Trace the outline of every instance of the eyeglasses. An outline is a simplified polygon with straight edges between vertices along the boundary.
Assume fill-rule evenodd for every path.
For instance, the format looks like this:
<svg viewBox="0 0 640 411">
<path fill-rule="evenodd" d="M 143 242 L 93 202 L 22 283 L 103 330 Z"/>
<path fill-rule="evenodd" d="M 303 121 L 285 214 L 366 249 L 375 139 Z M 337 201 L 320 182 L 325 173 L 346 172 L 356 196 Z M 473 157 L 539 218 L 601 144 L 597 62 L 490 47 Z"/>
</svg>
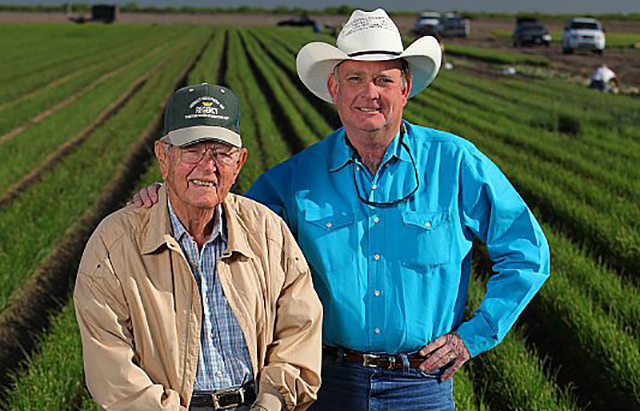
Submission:
<svg viewBox="0 0 640 411">
<path fill-rule="evenodd" d="M 186 148 L 179 148 L 180 160 L 185 163 L 190 164 L 197 164 L 201 162 L 205 156 L 207 152 L 210 152 L 212 157 L 217 165 L 231 166 L 236 161 L 237 157 L 236 154 L 240 151 L 236 150 L 221 149 L 214 147 L 188 147 Z"/>
<path fill-rule="evenodd" d="M 355 171 L 356 167 L 355 160 L 356 156 L 355 149 L 352 159 L 353 180 L 359 200 L 365 204 L 378 207 L 390 207 L 407 200 L 416 193 L 420 185 L 418 170 L 414 159 L 409 148 L 406 144 L 403 139 L 405 131 L 403 126 L 400 138 L 400 145 L 406 149 L 414 169 L 416 186 L 409 194 L 405 195 L 399 199 L 388 202 L 376 202 L 367 200 L 361 193 L 358 185 Z"/>
</svg>

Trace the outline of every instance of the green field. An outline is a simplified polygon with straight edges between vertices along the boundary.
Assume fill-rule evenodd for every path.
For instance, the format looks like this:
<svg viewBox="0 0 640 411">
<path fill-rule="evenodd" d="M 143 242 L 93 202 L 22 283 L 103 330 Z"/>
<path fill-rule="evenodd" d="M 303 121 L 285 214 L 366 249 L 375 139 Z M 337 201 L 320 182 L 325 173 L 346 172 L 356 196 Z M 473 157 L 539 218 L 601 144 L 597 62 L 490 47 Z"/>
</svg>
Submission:
<svg viewBox="0 0 640 411">
<path fill-rule="evenodd" d="M 251 153 L 234 190 L 244 192 L 262 171 L 322 138 L 340 124 L 334 108 L 311 95 L 297 79 L 294 54 L 308 41 L 328 40 L 301 29 L 140 25 L 2 25 L 0 35 L 0 97 L 0 382 L 4 391 L 1 408 L 9 410 L 96 410 L 84 386 L 80 340 L 70 298 L 79 257 L 88 236 L 104 216 L 121 206 L 139 187 L 160 179 L 150 148 L 159 135 L 162 110 L 172 91 L 181 86 L 206 81 L 230 86 L 241 99 L 243 140 Z M 553 80 L 486 79 L 461 70 L 442 71 L 431 87 L 410 101 L 404 116 L 409 121 L 455 133 L 472 141 L 504 171 L 537 215 L 550 242 L 553 257 L 551 278 L 501 345 L 471 361 L 455 376 L 455 399 L 458 410 L 640 410 L 640 298 L 638 277 L 640 258 L 640 99 L 599 93 L 576 85 Z M 479 304 L 491 268 L 484 249 L 478 246 L 467 313 Z M 545 59 L 522 60 L 515 54 L 450 46 L 446 50 L 486 60 L 533 65 L 546 65 Z"/>
</svg>

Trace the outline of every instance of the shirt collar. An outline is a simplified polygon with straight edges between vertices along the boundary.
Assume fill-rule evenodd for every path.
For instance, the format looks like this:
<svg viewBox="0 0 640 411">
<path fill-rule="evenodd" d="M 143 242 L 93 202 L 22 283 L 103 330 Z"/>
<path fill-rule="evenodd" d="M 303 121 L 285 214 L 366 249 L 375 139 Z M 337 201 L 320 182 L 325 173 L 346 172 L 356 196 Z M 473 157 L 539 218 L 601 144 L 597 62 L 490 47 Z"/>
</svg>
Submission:
<svg viewBox="0 0 640 411">
<path fill-rule="evenodd" d="M 218 236 L 224 241 L 226 242 L 226 236 L 224 232 L 223 221 L 224 221 L 222 208 L 219 204 L 215 209 L 213 218 L 214 220 L 214 225 L 213 230 L 207 242 L 215 241 Z M 170 219 L 173 229 L 174 238 L 181 242 L 184 235 L 190 236 L 186 229 L 173 210 L 170 200 L 167 195 L 167 202 Z"/>
<path fill-rule="evenodd" d="M 338 170 L 345 166 L 350 161 L 354 154 L 354 149 L 347 141 L 346 133 L 343 127 L 336 132 L 336 134 L 331 151 L 329 162 L 329 171 L 333 172 Z M 404 149 L 400 143 L 401 130 L 400 129 L 387 148 L 385 154 L 383 161 L 383 163 L 394 157 L 400 160 L 409 162 L 411 161 L 408 153 L 406 149 Z M 404 140 L 405 144 L 408 144 L 408 131 L 404 133 Z M 407 129 L 404 120 L 401 128 Z"/>
</svg>

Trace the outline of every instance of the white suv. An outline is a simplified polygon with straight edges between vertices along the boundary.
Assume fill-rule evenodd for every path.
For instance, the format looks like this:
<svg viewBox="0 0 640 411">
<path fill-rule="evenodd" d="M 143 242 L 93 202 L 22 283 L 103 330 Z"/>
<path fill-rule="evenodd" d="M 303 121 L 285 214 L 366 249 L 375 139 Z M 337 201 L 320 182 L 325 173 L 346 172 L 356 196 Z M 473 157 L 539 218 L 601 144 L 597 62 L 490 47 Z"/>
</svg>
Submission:
<svg viewBox="0 0 640 411">
<path fill-rule="evenodd" d="M 605 47 L 605 35 L 601 24 L 597 19 L 589 18 L 574 18 L 567 21 L 562 37 L 562 46 L 564 54 L 572 53 L 574 49 L 586 49 L 593 50 L 602 55 Z"/>
</svg>

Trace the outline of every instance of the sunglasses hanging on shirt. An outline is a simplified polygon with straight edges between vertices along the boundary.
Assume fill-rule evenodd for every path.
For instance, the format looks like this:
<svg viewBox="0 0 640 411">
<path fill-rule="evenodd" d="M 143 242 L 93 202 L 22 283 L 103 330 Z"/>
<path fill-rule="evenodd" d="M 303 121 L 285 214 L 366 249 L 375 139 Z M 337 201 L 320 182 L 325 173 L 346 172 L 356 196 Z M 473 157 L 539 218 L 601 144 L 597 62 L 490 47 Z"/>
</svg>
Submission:
<svg viewBox="0 0 640 411">
<path fill-rule="evenodd" d="M 420 186 L 419 175 L 415 161 L 408 145 L 404 141 L 405 129 L 404 125 L 401 127 L 400 144 L 407 152 L 410 158 L 414 170 L 415 176 L 416 186 L 411 192 L 396 200 L 385 202 L 368 201 L 362 194 L 356 178 L 356 164 L 355 162 L 357 154 L 355 149 L 353 150 L 352 163 L 352 171 L 353 179 L 357 195 L 361 202 L 370 206 L 381 207 L 390 207 L 407 200 L 415 194 Z"/>
</svg>

